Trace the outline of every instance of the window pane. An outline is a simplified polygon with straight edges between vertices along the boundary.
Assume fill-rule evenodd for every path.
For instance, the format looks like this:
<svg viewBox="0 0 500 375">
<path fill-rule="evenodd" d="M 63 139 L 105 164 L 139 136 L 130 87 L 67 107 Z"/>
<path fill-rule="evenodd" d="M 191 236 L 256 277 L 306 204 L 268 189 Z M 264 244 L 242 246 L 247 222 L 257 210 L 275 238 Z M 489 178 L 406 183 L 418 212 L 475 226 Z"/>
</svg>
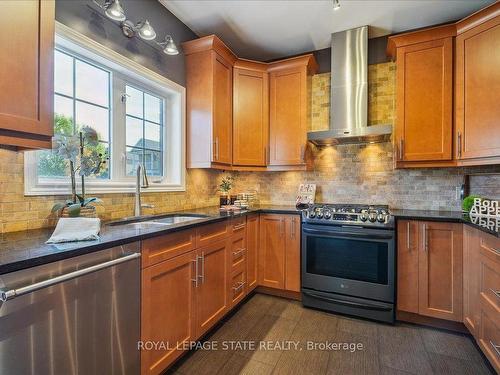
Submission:
<svg viewBox="0 0 500 375">
<path fill-rule="evenodd" d="M 143 161 L 143 149 L 127 147 L 126 152 L 126 175 L 131 176 L 135 175 L 136 171 L 137 165 Z"/>
<path fill-rule="evenodd" d="M 56 92 L 70 96 L 73 96 L 73 58 L 65 54 L 55 50 L 54 61 L 54 88 Z"/>
<path fill-rule="evenodd" d="M 69 176 L 68 163 L 63 157 L 58 155 L 50 150 L 44 150 L 42 151 L 38 151 L 38 176 L 42 178 L 66 178 L 66 176 Z"/>
<path fill-rule="evenodd" d="M 149 176 L 162 176 L 162 156 L 161 152 L 146 150 L 145 149 L 144 158 L 144 165 Z"/>
<path fill-rule="evenodd" d="M 130 86 L 126 86 L 126 94 L 128 95 L 126 101 L 126 114 L 141 118 L 143 118 L 143 95 L 142 91 L 140 91 Z"/>
<path fill-rule="evenodd" d="M 109 104 L 109 73 L 92 65 L 86 63 L 78 60 L 76 60 L 76 70 L 75 74 L 76 92 L 76 98 L 107 107 Z"/>
<path fill-rule="evenodd" d="M 94 146 L 87 146 L 88 149 L 96 149 L 97 152 L 103 155 L 107 155 L 110 156 L 109 151 L 109 145 L 110 144 L 101 142 Z M 100 179 L 109 179 L 110 177 L 109 173 L 110 161 L 106 159 L 106 163 L 102 166 L 101 171 L 100 173 L 93 177 L 96 177 Z"/>
<path fill-rule="evenodd" d="M 148 149 L 160 150 L 161 148 L 161 138 L 160 140 L 161 129 L 160 125 L 155 124 L 153 123 L 145 122 L 145 143 L 144 147 Z"/>
<path fill-rule="evenodd" d="M 144 98 L 145 119 L 149 121 L 154 122 L 160 124 L 161 122 L 161 100 L 154 96 L 145 93 Z"/>
<path fill-rule="evenodd" d="M 134 147 L 143 147 L 143 121 L 132 117 L 126 116 L 126 145 Z"/>
<path fill-rule="evenodd" d="M 54 129 L 55 133 L 68 135 L 73 133 L 73 100 L 65 97 L 60 96 L 56 94 L 54 100 L 54 104 L 55 120 Z"/>
<path fill-rule="evenodd" d="M 80 102 L 76 101 L 76 124 L 80 127 L 87 126 L 91 127 L 96 130 L 99 136 L 99 140 L 105 141 L 109 141 L 109 111 L 100 107 L 95 106 Z"/>
</svg>

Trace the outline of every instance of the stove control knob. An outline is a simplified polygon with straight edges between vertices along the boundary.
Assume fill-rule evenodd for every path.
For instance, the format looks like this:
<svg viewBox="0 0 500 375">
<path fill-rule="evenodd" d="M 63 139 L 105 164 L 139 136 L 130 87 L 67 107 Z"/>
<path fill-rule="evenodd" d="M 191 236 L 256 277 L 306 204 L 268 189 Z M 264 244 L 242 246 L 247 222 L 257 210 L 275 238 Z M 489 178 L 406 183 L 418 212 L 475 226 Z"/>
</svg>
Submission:
<svg viewBox="0 0 500 375">
<path fill-rule="evenodd" d="M 363 211 L 362 211 L 359 217 L 361 221 L 365 222 L 367 221 L 369 216 L 367 211 L 365 210 Z"/>
<path fill-rule="evenodd" d="M 309 211 L 308 216 L 310 218 L 315 218 L 316 214 L 314 210 L 310 210 L 312 211 Z"/>
<path fill-rule="evenodd" d="M 386 214 L 385 214 L 381 212 L 377 216 L 377 221 L 381 223 L 384 223 L 386 220 Z"/>
<path fill-rule="evenodd" d="M 330 219 L 332 216 L 332 212 L 329 210 L 325 210 L 324 214 L 324 218 L 326 219 Z"/>
<path fill-rule="evenodd" d="M 376 222 L 377 218 L 377 213 L 375 212 L 371 212 L 368 214 L 368 218 L 370 222 Z"/>
<path fill-rule="evenodd" d="M 323 211 L 318 211 L 316 215 L 316 216 L 318 219 L 322 219 L 324 214 L 323 215 Z"/>
</svg>

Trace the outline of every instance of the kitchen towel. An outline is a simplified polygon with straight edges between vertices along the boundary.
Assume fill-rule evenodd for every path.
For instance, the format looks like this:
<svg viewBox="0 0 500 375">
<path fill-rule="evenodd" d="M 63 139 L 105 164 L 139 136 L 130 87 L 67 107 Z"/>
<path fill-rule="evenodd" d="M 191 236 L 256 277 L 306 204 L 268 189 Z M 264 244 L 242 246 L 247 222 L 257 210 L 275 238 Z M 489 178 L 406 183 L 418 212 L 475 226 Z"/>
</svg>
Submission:
<svg viewBox="0 0 500 375">
<path fill-rule="evenodd" d="M 100 218 L 60 218 L 52 235 L 46 242 L 47 244 L 54 243 L 81 241 L 97 240 L 99 239 L 100 225 Z"/>
</svg>

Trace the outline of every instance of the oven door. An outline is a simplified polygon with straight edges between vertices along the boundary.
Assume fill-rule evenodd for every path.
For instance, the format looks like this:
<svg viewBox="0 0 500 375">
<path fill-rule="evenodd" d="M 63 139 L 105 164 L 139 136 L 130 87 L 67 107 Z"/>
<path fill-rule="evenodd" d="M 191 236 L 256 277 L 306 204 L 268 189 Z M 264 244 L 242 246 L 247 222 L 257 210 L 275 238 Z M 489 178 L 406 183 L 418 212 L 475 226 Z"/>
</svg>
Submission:
<svg viewBox="0 0 500 375">
<path fill-rule="evenodd" d="M 393 230 L 375 229 L 347 226 L 331 226 L 304 224 L 302 234 L 302 287 L 324 292 L 330 292 L 352 296 L 387 302 L 394 302 L 395 247 Z"/>
</svg>

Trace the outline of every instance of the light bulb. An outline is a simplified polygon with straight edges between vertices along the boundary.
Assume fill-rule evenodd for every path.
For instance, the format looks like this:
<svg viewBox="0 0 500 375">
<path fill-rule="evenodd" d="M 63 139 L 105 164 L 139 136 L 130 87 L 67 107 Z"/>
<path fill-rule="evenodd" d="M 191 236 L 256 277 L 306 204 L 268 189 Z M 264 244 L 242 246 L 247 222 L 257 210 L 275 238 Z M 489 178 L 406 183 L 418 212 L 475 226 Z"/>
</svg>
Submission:
<svg viewBox="0 0 500 375">
<path fill-rule="evenodd" d="M 152 40 L 156 38 L 156 33 L 152 26 L 150 25 L 148 20 L 145 20 L 143 23 L 139 24 L 138 34 L 142 39 L 147 40 Z"/>
<path fill-rule="evenodd" d="M 116 21 L 125 21 L 126 17 L 123 9 L 121 5 L 119 0 L 114 0 L 107 6 L 105 11 L 105 15 L 109 18 Z"/>
<path fill-rule="evenodd" d="M 172 37 L 170 36 L 166 36 L 165 39 L 165 46 L 163 50 L 164 53 L 168 55 L 177 55 L 179 52 L 177 47 L 174 42 Z"/>
</svg>

